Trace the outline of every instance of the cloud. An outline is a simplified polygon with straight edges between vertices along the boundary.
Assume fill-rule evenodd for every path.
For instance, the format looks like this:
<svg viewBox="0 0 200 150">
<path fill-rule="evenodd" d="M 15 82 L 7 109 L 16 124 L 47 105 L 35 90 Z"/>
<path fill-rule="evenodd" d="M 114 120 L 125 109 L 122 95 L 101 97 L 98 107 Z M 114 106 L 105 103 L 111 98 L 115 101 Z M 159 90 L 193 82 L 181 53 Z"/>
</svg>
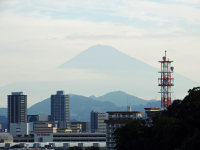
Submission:
<svg viewBox="0 0 200 150">
<path fill-rule="evenodd" d="M 107 1 L 103 2 L 99 0 L 89 1 L 91 0 L 65 1 L 41 1 L 37 0 L 33 1 L 21 0 L 23 1 L 1 1 L 0 16 L 0 61 L 1 85 L 11 82 L 26 80 L 26 81 L 37 80 L 52 80 L 63 79 L 59 74 L 55 74 L 47 78 L 48 73 L 52 73 L 50 70 L 57 67 L 78 54 L 82 51 L 93 45 L 99 44 L 110 45 L 133 57 L 135 57 L 145 62 L 158 67 L 157 60 L 165 49 L 170 51 L 172 59 L 176 59 L 176 70 L 198 81 L 200 73 L 193 70 L 198 70 L 197 65 L 199 62 L 200 48 L 199 41 L 200 37 L 199 24 L 199 9 L 191 5 L 172 3 L 174 2 L 165 3 L 140 0 L 141 1 L 131 0 L 124 1 L 120 0 L 116 1 Z M 83 76 L 101 77 L 101 75 L 91 74 L 85 71 Z M 73 78 L 77 71 L 73 71 L 68 75 L 68 79 Z M 190 23 L 187 26 L 181 21 Z M 188 57 L 188 62 L 185 61 L 185 57 Z M 92 17 L 87 14 L 94 14 Z M 186 71 L 185 66 L 189 66 Z M 61 17 L 63 15 L 66 17 Z"/>
<path fill-rule="evenodd" d="M 178 2 L 186 4 L 200 4 L 200 0 L 188 0 L 190 1 L 186 0 L 170 0 L 170 2 Z"/>
<path fill-rule="evenodd" d="M 67 1 L 63 0 L 52 1 L 54 0 L 42 1 L 37 0 L 33 1 L 29 1 L 25 0 L 17 1 L 14 0 L 10 2 L 4 1 L 3 8 L 7 5 L 6 9 L 11 10 L 16 13 L 20 13 L 24 15 L 31 14 L 38 16 L 46 16 L 56 19 L 60 18 L 63 19 L 83 19 L 97 21 L 103 21 L 119 23 L 123 24 L 122 20 L 129 19 L 129 23 L 133 24 L 137 21 L 140 25 L 145 22 L 150 25 L 157 26 L 166 26 L 164 25 L 172 26 L 178 23 L 181 27 L 181 23 L 185 22 L 192 25 L 195 24 L 200 24 L 200 9 L 197 7 L 200 3 L 200 1 L 196 0 L 189 1 L 183 0 L 179 0 L 173 1 L 169 0 L 165 1 L 159 1 L 137 0 L 127 0 L 107 1 L 103 2 L 99 0 L 83 0 L 85 1 L 79 0 L 74 1 L 72 0 Z M 188 3 L 193 4 L 195 3 L 195 5 L 189 5 Z"/>
<path fill-rule="evenodd" d="M 200 9 L 195 7 L 190 6 L 183 4 L 165 3 L 161 3 L 149 1 L 142 0 L 138 1 L 136 0 L 133 0 L 129 1 L 124 1 L 124 3 L 122 6 L 118 6 L 115 11 L 117 16 L 118 15 L 132 19 L 136 18 L 142 20 L 149 20 L 155 22 L 162 23 L 166 23 L 169 25 L 171 25 L 179 23 L 182 21 L 184 21 L 190 24 L 200 24 Z"/>
</svg>

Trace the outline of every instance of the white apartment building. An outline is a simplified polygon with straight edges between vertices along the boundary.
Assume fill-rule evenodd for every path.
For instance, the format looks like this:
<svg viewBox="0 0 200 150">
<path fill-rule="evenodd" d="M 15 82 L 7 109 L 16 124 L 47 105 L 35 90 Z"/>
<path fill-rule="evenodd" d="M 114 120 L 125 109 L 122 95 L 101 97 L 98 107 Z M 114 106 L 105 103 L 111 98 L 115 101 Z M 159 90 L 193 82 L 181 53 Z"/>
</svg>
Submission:
<svg viewBox="0 0 200 150">
<path fill-rule="evenodd" d="M 107 112 L 108 114 L 108 120 L 105 121 L 107 129 L 106 136 L 106 144 L 107 150 L 114 150 L 115 144 L 116 146 L 114 139 L 114 133 L 116 129 L 125 125 L 133 120 L 139 119 L 142 118 L 142 112 L 138 111 L 116 111 L 114 112 Z"/>
</svg>

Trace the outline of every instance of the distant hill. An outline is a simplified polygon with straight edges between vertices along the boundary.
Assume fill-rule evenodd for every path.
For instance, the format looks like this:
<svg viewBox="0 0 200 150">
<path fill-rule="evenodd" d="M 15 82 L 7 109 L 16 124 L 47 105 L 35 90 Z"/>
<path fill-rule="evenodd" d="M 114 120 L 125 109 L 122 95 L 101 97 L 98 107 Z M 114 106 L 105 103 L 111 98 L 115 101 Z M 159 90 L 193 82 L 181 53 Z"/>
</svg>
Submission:
<svg viewBox="0 0 200 150">
<path fill-rule="evenodd" d="M 0 108 L 0 116 L 7 116 L 7 108 Z"/>
<path fill-rule="evenodd" d="M 44 100 L 35 104 L 28 108 L 28 114 L 31 115 L 38 114 L 45 115 L 49 115 L 50 113 L 50 106 L 51 108 L 50 103 L 50 98 L 48 98 Z"/>
<path fill-rule="evenodd" d="M 5 116 L 1 116 L 0 114 L 0 124 L 2 125 L 2 129 L 7 129 L 7 117 Z M 1 109 L 1 108 L 0 107 L 0 109 Z"/>
<path fill-rule="evenodd" d="M 132 106 L 132 110 L 143 111 L 145 107 L 160 107 L 160 101 L 150 100 L 145 100 L 132 95 L 126 93 L 122 91 L 113 91 L 102 96 L 96 97 L 95 96 L 87 97 L 79 95 L 70 95 L 70 119 L 72 120 L 85 121 L 89 121 L 90 119 L 90 113 L 93 109 L 99 112 L 116 111 L 126 111 L 127 109 L 127 104 Z M 50 115 L 50 98 L 48 98 L 44 100 L 33 105 L 29 108 L 28 109 L 28 114 L 31 115 L 39 114 L 44 115 Z M 5 108 L 0 108 L 0 116 L 7 116 L 7 109 Z M 6 126 L 6 122 L 4 118 L 4 121 L 2 120 L 4 126 Z"/>
<path fill-rule="evenodd" d="M 115 92 L 111 92 L 99 97 L 91 97 L 91 98 L 102 101 L 108 101 L 113 103 L 118 106 L 125 106 L 134 104 L 132 105 L 136 106 L 141 105 L 145 105 L 149 102 L 148 101 L 137 97 L 126 93 L 122 91 L 113 91 Z"/>
<path fill-rule="evenodd" d="M 116 111 L 128 110 L 127 109 L 127 104 L 123 105 L 124 98 L 129 97 L 133 98 L 136 96 L 132 96 L 123 92 L 113 92 L 106 94 L 106 96 L 108 101 L 101 101 L 102 96 L 94 99 L 94 97 L 88 97 L 77 95 L 71 95 L 70 98 L 70 119 L 72 120 L 89 121 L 90 119 L 90 112 L 93 110 L 95 110 L 99 112 Z M 32 106 L 28 109 L 28 114 L 43 114 L 49 115 L 50 113 L 50 98 L 48 98 Z M 144 108 L 147 107 L 160 107 L 160 101 L 146 101 L 142 99 L 136 98 L 138 99 L 134 99 L 131 104 L 133 110 L 144 111 Z M 123 104 L 120 106 L 118 106 L 114 103 L 108 100 L 109 98 L 111 99 L 116 96 L 118 95 L 122 94 L 122 96 L 120 97 L 118 97 L 118 102 Z"/>
<path fill-rule="evenodd" d="M 0 108 L 0 124 L 2 125 L 2 129 L 7 129 L 7 108 Z"/>
<path fill-rule="evenodd" d="M 116 108 L 121 110 L 123 108 L 117 108 L 113 103 L 109 102 L 103 102 L 86 97 L 78 95 L 71 95 L 70 98 L 70 119 L 82 120 L 82 121 L 86 120 L 89 121 L 90 112 L 93 110 L 99 111 L 101 112 L 105 112 L 109 110 L 112 110 Z M 40 114 L 49 115 L 50 113 L 50 98 L 48 98 L 32 106 L 28 109 L 28 114 Z"/>
</svg>

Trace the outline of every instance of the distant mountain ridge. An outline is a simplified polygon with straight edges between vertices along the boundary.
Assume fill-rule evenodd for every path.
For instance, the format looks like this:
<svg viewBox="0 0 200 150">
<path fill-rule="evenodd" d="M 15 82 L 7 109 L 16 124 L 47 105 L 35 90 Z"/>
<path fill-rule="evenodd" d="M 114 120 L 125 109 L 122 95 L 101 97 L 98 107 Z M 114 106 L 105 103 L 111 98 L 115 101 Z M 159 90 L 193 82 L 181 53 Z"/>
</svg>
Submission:
<svg viewBox="0 0 200 150">
<path fill-rule="evenodd" d="M 94 98 L 94 99 L 102 101 L 108 101 L 113 103 L 118 106 L 125 106 L 133 104 L 136 105 L 145 105 L 149 102 L 148 101 L 137 97 L 126 93 L 122 91 L 112 91 L 114 92 L 110 92 L 102 96 Z"/>
<path fill-rule="evenodd" d="M 126 93 L 122 91 L 114 91 L 106 94 L 102 96 L 96 97 L 95 96 L 89 97 L 74 94 L 70 95 L 70 120 L 89 121 L 90 119 L 90 113 L 93 109 L 99 112 L 116 111 L 126 111 L 127 109 L 127 104 L 132 106 L 132 110 L 143 111 L 145 107 L 160 107 L 160 101 L 152 100 L 145 100 L 132 95 Z M 28 108 L 28 114 L 31 115 L 41 114 L 42 115 L 50 115 L 50 98 L 47 98 L 42 101 L 35 104 Z M 5 108 L 0 108 L 0 115 L 6 116 L 7 114 L 7 109 Z M 128 100 L 128 104 L 127 103 L 127 98 Z"/>
<path fill-rule="evenodd" d="M 160 101 L 152 100 L 145 100 L 132 95 L 126 93 L 122 91 L 114 91 L 106 94 L 102 96 L 97 97 L 93 96 L 87 97 L 79 95 L 75 95 L 75 94 L 70 95 L 70 120 L 85 121 L 90 121 L 90 112 L 93 110 L 100 112 L 115 111 L 126 111 L 127 109 L 127 105 L 131 105 L 132 106 L 132 110 L 143 111 L 145 107 L 160 107 Z M 50 109 L 50 98 L 47 98 L 35 104 L 28 108 L 28 115 L 34 115 L 38 114 L 43 115 L 49 115 L 51 114 Z M 7 119 L 4 117 L 7 116 L 7 108 L 0 108 L 0 121 L 4 127 L 2 128 L 6 128 L 7 124 Z"/>
<path fill-rule="evenodd" d="M 142 111 L 144 111 L 144 108 L 152 106 L 153 107 L 160 107 L 160 101 L 155 101 L 157 100 L 151 101 L 147 101 L 125 93 L 126 92 L 119 91 L 115 92 L 111 92 L 104 95 L 105 99 L 106 97 L 106 101 L 101 100 L 103 96 L 98 97 L 94 98 L 77 95 L 74 95 L 74 94 L 70 96 L 70 114 L 71 120 L 89 121 L 90 119 L 90 113 L 93 109 L 99 112 L 116 111 L 126 111 L 127 105 L 124 101 L 124 97 L 128 96 L 132 98 L 131 100 L 132 100 L 130 105 L 132 105 L 133 110 Z M 50 98 L 48 98 L 32 106 L 28 109 L 28 114 L 46 114 L 46 115 L 50 114 Z M 120 96 L 119 97 L 116 102 L 112 101 L 115 100 L 116 96 Z M 132 99 L 135 98 L 137 99 Z"/>
</svg>

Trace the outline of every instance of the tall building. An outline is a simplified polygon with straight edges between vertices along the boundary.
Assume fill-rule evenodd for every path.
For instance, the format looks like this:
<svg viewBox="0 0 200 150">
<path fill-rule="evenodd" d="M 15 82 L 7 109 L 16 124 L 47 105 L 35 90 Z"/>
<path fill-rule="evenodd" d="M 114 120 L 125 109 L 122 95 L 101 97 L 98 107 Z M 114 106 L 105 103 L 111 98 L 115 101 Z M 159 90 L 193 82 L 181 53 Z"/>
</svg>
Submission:
<svg viewBox="0 0 200 150">
<path fill-rule="evenodd" d="M 27 95 L 24 95 L 23 92 L 12 92 L 12 95 L 8 95 L 8 129 L 10 129 L 10 123 L 27 123 Z"/>
<path fill-rule="evenodd" d="M 136 111 L 117 111 L 115 112 L 107 112 L 108 114 L 108 120 L 105 120 L 106 126 L 107 124 L 106 141 L 106 146 L 107 150 L 114 150 L 115 144 L 116 146 L 114 138 L 114 133 L 117 128 L 122 127 L 133 120 L 137 119 L 142 118 L 142 112 Z"/>
<path fill-rule="evenodd" d="M 102 113 L 94 111 L 92 111 L 91 114 L 91 132 L 100 132 L 105 133 L 106 131 L 106 124 L 104 122 L 106 118 L 106 113 Z"/>
<path fill-rule="evenodd" d="M 63 91 L 57 91 L 57 94 L 55 95 L 51 95 L 51 120 L 54 122 L 58 122 L 58 128 L 70 128 L 70 120 L 69 103 L 69 95 L 65 95 Z"/>
<path fill-rule="evenodd" d="M 24 95 L 23 92 L 12 92 L 12 95 L 8 95 L 8 129 L 13 136 L 20 135 L 25 135 L 29 134 L 28 130 L 29 132 L 27 121 L 27 95 Z"/>
</svg>

